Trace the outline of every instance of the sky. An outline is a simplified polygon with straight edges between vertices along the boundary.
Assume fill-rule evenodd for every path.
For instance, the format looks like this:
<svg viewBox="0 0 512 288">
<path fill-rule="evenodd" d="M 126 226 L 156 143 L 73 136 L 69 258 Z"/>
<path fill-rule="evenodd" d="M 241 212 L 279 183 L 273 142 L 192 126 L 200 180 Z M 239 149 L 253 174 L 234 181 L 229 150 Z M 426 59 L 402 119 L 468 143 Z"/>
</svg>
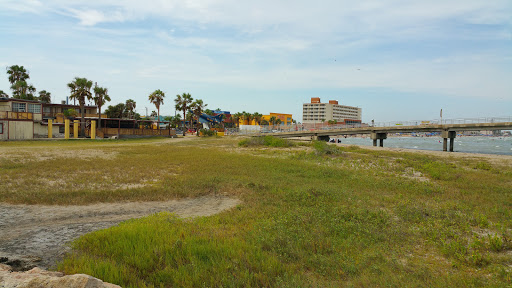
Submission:
<svg viewBox="0 0 512 288">
<path fill-rule="evenodd" d="M 322 101 L 337 100 L 343 105 L 362 107 L 363 122 L 375 122 L 438 119 L 443 108 L 443 119 L 512 116 L 512 0 L 431 0 L 427 1 L 399 0 L 358 1 L 336 0 L 262 0 L 256 1 L 234 0 L 74 0 L 0 0 L 0 67 L 22 64 L 30 73 L 30 82 L 39 90 L 51 91 L 54 102 L 58 103 L 71 93 L 66 85 L 76 77 L 85 77 L 108 89 L 112 105 L 132 99 L 137 103 L 136 111 L 143 115 L 156 109 L 147 98 L 156 89 L 164 90 L 166 97 L 160 111 L 161 115 L 175 115 L 174 100 L 177 94 L 188 93 L 208 104 L 207 108 L 227 110 L 232 112 L 291 113 L 296 120 L 302 122 L 302 104 L 309 102 L 311 97 L 320 97 Z M 0 79 L 0 89 L 11 94 L 6 72 Z"/>
</svg>

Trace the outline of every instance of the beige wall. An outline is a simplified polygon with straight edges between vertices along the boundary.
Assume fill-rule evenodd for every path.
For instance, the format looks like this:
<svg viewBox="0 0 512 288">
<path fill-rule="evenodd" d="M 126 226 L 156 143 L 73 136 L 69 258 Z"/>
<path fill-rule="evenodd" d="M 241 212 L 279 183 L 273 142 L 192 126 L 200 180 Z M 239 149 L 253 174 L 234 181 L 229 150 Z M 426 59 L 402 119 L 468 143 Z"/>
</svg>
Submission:
<svg viewBox="0 0 512 288">
<path fill-rule="evenodd" d="M 0 121 L 0 124 L 3 124 L 2 134 L 0 134 L 0 140 L 7 140 L 8 138 L 8 126 L 7 121 Z"/>
<path fill-rule="evenodd" d="M 12 140 L 33 139 L 34 126 L 34 122 L 30 121 L 9 121 L 8 134 L 9 132 L 9 140 Z"/>
<path fill-rule="evenodd" d="M 0 111 L 11 111 L 11 107 L 10 102 L 0 102 Z"/>
</svg>

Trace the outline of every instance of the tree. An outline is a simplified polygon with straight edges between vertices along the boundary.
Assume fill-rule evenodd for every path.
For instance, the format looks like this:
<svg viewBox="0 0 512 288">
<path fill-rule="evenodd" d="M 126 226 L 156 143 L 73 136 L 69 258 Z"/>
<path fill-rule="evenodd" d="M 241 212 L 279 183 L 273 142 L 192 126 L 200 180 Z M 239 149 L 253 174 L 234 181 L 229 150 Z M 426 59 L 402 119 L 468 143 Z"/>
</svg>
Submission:
<svg viewBox="0 0 512 288">
<path fill-rule="evenodd" d="M 212 110 L 208 109 L 207 109 L 203 112 L 206 114 L 210 116 L 213 116 L 214 114 L 214 112 Z"/>
<path fill-rule="evenodd" d="M 124 117 L 126 114 L 126 107 L 124 103 L 120 103 L 114 106 L 110 105 L 109 105 L 107 109 L 105 110 L 105 114 L 106 114 L 108 118 L 120 118 L 118 119 L 124 118 Z"/>
<path fill-rule="evenodd" d="M 239 122 L 243 115 L 242 113 L 238 112 L 236 113 L 232 116 L 232 120 L 236 123 L 237 127 L 239 127 Z"/>
<path fill-rule="evenodd" d="M 35 100 L 34 92 L 35 93 L 36 92 L 36 88 L 34 86 L 30 85 L 25 81 L 18 81 L 11 85 L 11 89 L 13 90 L 13 98 L 19 99 L 30 100 Z"/>
<path fill-rule="evenodd" d="M 176 95 L 175 102 L 175 109 L 183 112 L 183 136 L 185 136 L 185 130 L 186 130 L 185 126 L 185 122 L 187 118 L 186 115 L 187 109 L 189 109 L 191 104 L 193 100 L 192 96 L 188 93 L 182 93 L 182 95 Z"/>
<path fill-rule="evenodd" d="M 198 126 L 199 126 L 199 119 L 204 109 L 207 105 L 208 104 L 204 104 L 203 100 L 199 99 L 196 99 L 191 105 L 192 112 L 193 112 L 197 120 Z M 199 129 L 201 127 L 196 127 Z"/>
<path fill-rule="evenodd" d="M 272 123 L 272 125 L 275 125 L 277 118 L 275 116 L 271 116 L 269 120 L 270 123 Z"/>
<path fill-rule="evenodd" d="M 159 114 L 160 106 L 164 104 L 165 93 L 162 91 L 158 89 L 151 93 L 148 98 L 151 103 L 154 104 L 157 109 L 157 121 L 160 121 Z"/>
<path fill-rule="evenodd" d="M 263 126 L 269 125 L 269 122 L 267 120 L 263 119 L 260 123 L 260 125 L 265 125 Z"/>
<path fill-rule="evenodd" d="M 157 115 L 158 115 L 156 111 L 153 110 L 150 115 L 152 117 L 157 117 Z"/>
<path fill-rule="evenodd" d="M 252 114 L 252 117 L 255 121 L 257 125 L 260 125 L 260 123 L 262 119 L 263 115 L 257 112 L 256 112 Z"/>
<path fill-rule="evenodd" d="M 108 94 L 108 89 L 106 88 L 95 85 L 94 92 L 95 95 L 93 99 L 95 104 L 98 108 L 98 113 L 99 111 L 98 118 L 98 128 L 101 129 L 101 114 L 102 106 L 104 105 L 111 100 Z"/>
<path fill-rule="evenodd" d="M 13 98 L 20 99 L 31 100 L 35 100 L 34 94 L 36 90 L 33 85 L 30 85 L 25 81 L 30 78 L 30 77 L 26 69 L 22 66 L 14 65 L 7 67 L 7 74 L 9 75 L 8 79 L 11 85 L 11 89 L 13 92 Z"/>
<path fill-rule="evenodd" d="M 51 103 L 51 93 L 46 91 L 47 90 L 43 90 L 39 92 L 39 95 L 38 100 L 43 103 Z"/>
<path fill-rule="evenodd" d="M 68 87 L 71 91 L 70 99 L 74 99 L 78 100 L 80 106 L 81 120 L 80 126 L 81 128 L 81 136 L 84 137 L 85 135 L 85 104 L 86 100 L 92 100 L 91 86 L 92 88 L 92 81 L 88 80 L 89 79 L 83 78 L 75 77 L 74 81 L 68 83 Z"/>
<path fill-rule="evenodd" d="M 130 99 L 128 99 L 125 104 L 127 112 L 129 112 L 129 118 L 133 118 L 134 116 L 134 111 L 136 107 L 136 102 L 134 100 Z"/>
<path fill-rule="evenodd" d="M 278 126 L 279 125 L 282 123 L 282 120 L 278 118 L 275 120 L 275 122 Z"/>
<path fill-rule="evenodd" d="M 9 98 L 9 95 L 2 90 L 0 90 L 0 98 Z"/>
</svg>

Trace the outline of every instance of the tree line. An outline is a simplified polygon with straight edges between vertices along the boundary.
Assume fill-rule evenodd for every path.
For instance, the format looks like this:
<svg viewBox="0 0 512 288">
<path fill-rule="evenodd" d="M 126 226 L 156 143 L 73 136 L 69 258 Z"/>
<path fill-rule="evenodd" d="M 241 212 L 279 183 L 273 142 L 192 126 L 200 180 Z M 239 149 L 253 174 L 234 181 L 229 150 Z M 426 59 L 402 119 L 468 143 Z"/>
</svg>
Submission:
<svg viewBox="0 0 512 288">
<path fill-rule="evenodd" d="M 85 78 L 75 77 L 73 81 L 69 82 L 67 86 L 70 90 L 70 99 L 78 102 L 80 107 L 81 125 L 81 135 L 85 136 L 85 107 L 86 101 L 93 101 L 98 108 L 98 128 L 101 128 L 101 114 L 102 108 L 106 103 L 111 101 L 107 88 L 94 85 L 92 81 Z M 205 109 L 207 105 L 200 99 L 194 100 L 192 96 L 188 93 L 177 94 L 174 102 L 176 111 L 183 112 L 183 118 L 178 114 L 164 118 L 169 122 L 169 128 L 178 128 L 180 123 L 182 123 L 183 136 L 187 128 L 185 123 L 188 121 L 191 128 L 194 121 L 199 125 L 199 118 L 202 113 L 210 115 L 214 115 L 214 111 L 209 109 Z M 14 99 L 35 100 L 45 103 L 51 103 L 51 93 L 42 89 L 36 97 L 36 89 L 32 84 L 28 84 L 26 80 L 30 79 L 29 73 L 23 66 L 15 65 L 7 67 L 8 78 L 11 85 L 12 95 Z M 135 112 L 137 103 L 133 99 L 128 99 L 125 103 L 121 103 L 114 105 L 109 105 L 105 111 L 108 118 L 130 119 L 141 120 L 140 114 Z M 259 125 L 277 125 L 281 124 L 281 120 L 273 115 L 268 121 L 263 119 L 263 115 L 257 112 L 251 113 L 243 111 L 232 115 L 231 124 L 239 126 L 240 119 L 249 123 L 253 120 Z M 160 106 L 164 104 L 165 93 L 158 89 L 148 95 L 148 101 L 154 105 L 157 111 L 152 111 L 151 116 L 157 117 L 157 121 L 160 121 Z M 8 94 L 0 89 L 0 97 L 9 98 Z"/>
</svg>

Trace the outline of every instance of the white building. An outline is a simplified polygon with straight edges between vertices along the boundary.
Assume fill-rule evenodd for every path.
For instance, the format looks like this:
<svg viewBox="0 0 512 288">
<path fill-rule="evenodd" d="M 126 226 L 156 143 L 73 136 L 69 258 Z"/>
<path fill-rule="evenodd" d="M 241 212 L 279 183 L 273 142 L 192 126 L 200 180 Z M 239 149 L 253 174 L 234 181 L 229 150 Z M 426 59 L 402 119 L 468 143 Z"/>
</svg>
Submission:
<svg viewBox="0 0 512 288">
<path fill-rule="evenodd" d="M 303 123 L 321 123 L 331 121 L 335 121 L 339 124 L 350 124 L 361 123 L 362 117 L 362 109 L 357 107 L 347 106 L 343 105 L 339 105 L 338 101 L 334 100 L 330 100 L 329 103 L 321 103 L 320 98 L 316 97 L 311 98 L 311 103 L 303 103 Z"/>
</svg>

